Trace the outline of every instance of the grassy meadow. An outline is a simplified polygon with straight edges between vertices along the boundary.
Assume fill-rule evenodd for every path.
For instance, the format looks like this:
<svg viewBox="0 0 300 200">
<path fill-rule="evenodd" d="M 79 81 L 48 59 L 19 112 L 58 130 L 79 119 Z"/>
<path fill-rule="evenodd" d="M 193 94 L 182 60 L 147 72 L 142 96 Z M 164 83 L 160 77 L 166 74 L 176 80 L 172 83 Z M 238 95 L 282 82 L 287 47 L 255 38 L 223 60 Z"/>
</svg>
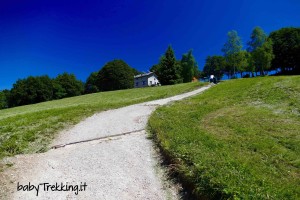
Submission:
<svg viewBox="0 0 300 200">
<path fill-rule="evenodd" d="M 241 79 L 226 81 L 217 85 L 200 95 L 169 105 L 160 108 L 153 113 L 149 121 L 149 128 L 154 138 L 164 154 L 171 162 L 172 168 L 184 185 L 191 187 L 196 198 L 215 199 L 300 199 L 300 76 L 285 76 L 280 77 L 268 77 L 245 79 Z"/>
<path fill-rule="evenodd" d="M 129 105 L 157 99 L 171 96 L 185 92 L 187 92 L 202 86 L 204 83 L 190 83 L 171 86 L 154 87 L 135 89 L 122 90 L 109 92 L 104 92 L 68 98 L 31 105 L 17 107 L 8 109 L 0 110 L 0 159 L 6 156 L 12 156 L 17 154 L 43 152 L 47 150 L 50 142 L 55 136 L 57 132 L 79 122 L 83 119 L 97 112 Z"/>
</svg>

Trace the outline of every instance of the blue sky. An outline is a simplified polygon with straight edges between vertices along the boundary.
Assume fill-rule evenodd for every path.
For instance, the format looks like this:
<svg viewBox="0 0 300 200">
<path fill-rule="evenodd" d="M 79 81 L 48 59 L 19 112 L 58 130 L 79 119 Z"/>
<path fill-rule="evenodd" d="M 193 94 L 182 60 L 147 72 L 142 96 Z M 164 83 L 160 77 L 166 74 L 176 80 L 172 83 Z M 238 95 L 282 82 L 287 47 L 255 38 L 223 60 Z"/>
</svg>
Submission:
<svg viewBox="0 0 300 200">
<path fill-rule="evenodd" d="M 73 73 L 84 82 L 90 73 L 98 70 L 107 62 L 114 59 L 124 59 L 130 66 L 142 71 L 146 71 L 153 65 L 157 63 L 169 44 L 174 48 L 177 59 L 181 59 L 182 54 L 192 49 L 201 70 L 208 55 L 222 55 L 221 49 L 226 40 L 226 33 L 234 28 L 242 39 L 245 48 L 253 28 L 260 25 L 266 33 L 288 26 L 300 27 L 300 0 L 286 0 L 282 1 L 272 0 L 253 0 L 249 1 L 241 0 L 186 0 L 182 1 L 170 0 L 130 0 L 126 1 L 116 0 L 86 0 L 82 1 L 50 0 L 11 0 L 7 1 L 1 0 L 0 5 L 0 89 L 10 89 L 15 81 L 19 78 L 24 78 L 30 75 L 42 75 L 47 74 L 52 78 L 63 72 Z"/>
</svg>

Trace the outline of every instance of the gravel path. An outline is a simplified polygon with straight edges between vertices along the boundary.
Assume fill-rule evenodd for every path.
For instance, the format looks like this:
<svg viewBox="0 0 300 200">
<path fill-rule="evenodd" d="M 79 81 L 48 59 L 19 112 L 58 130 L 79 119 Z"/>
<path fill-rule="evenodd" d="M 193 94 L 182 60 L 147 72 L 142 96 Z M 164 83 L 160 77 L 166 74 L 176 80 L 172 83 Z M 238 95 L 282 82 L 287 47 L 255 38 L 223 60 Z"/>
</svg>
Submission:
<svg viewBox="0 0 300 200">
<path fill-rule="evenodd" d="M 164 99 L 143 103 L 98 113 L 86 119 L 68 130 L 62 131 L 52 145 L 59 148 L 52 149 L 45 153 L 28 155 L 20 155 L 3 160 L 4 163 L 13 163 L 13 166 L 5 170 L 2 174 L 5 178 L 7 183 L 4 189 L 3 182 L 1 188 L 6 190 L 5 195 L 0 189 L 0 199 L 4 198 L 11 199 L 128 199 L 174 199 L 178 198 L 176 191 L 168 187 L 162 180 L 163 175 L 161 169 L 159 169 L 157 157 L 153 147 L 152 141 L 148 140 L 144 130 L 146 126 L 148 117 L 160 105 L 164 105 L 170 102 L 182 99 L 202 92 L 211 86 L 207 86 L 191 92 Z M 45 191 L 46 184 L 42 183 L 72 185 L 75 191 L 78 186 L 78 195 L 73 191 L 52 191 L 49 186 L 49 191 Z M 24 186 L 29 184 L 30 181 L 32 191 L 17 191 L 18 184 Z M 37 192 L 33 187 L 39 185 L 38 196 L 36 196 Z M 85 191 L 79 191 L 84 188 L 84 184 L 86 182 Z M 54 186 L 53 188 L 61 189 Z"/>
</svg>

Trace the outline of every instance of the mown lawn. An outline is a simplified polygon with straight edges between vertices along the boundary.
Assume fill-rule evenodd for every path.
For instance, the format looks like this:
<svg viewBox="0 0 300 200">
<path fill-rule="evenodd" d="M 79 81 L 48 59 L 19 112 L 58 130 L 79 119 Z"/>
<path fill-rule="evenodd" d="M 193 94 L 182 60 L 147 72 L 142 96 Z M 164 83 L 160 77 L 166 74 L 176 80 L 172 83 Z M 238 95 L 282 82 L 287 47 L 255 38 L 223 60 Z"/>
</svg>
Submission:
<svg viewBox="0 0 300 200">
<path fill-rule="evenodd" d="M 171 161 L 176 172 L 183 183 L 191 189 L 198 198 L 221 199 L 300 199 L 300 76 L 287 76 L 285 77 L 270 77 L 232 80 L 218 84 L 204 93 L 189 99 L 159 108 L 150 118 L 149 126 L 154 138 L 164 153 Z"/>
<path fill-rule="evenodd" d="M 75 124 L 84 118 L 90 116 L 96 112 L 116 108 L 133 104 L 157 99 L 172 96 L 181 93 L 193 90 L 203 85 L 203 83 L 190 83 L 171 86 L 153 87 L 137 89 L 133 89 L 99 93 L 86 95 L 30 105 L 12 108 L 10 109 L 0 110 L 0 159 L 6 156 L 17 155 L 15 154 L 42 152 L 46 151 L 50 142 L 55 136 L 58 131 Z"/>
</svg>

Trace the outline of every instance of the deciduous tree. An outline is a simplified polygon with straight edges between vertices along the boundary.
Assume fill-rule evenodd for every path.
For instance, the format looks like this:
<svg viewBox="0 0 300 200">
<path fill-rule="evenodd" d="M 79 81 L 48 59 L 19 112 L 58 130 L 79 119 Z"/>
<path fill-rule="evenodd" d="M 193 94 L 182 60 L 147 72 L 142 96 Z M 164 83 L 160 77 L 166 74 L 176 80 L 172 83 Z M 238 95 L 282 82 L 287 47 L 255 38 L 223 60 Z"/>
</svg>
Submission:
<svg viewBox="0 0 300 200">
<path fill-rule="evenodd" d="M 214 75 L 219 80 L 221 79 L 224 73 L 226 65 L 226 61 L 224 57 L 222 56 L 209 56 L 206 58 L 206 62 L 205 65 L 203 69 L 203 73 L 208 77 L 210 76 L 208 75 Z"/>
<path fill-rule="evenodd" d="M 8 103 L 10 91 L 8 90 L 2 90 L 4 91 L 0 91 L 0 109 L 8 108 L 9 107 Z"/>
<path fill-rule="evenodd" d="M 272 63 L 274 69 L 275 68 L 280 68 L 284 73 L 287 69 L 291 69 L 296 73 L 300 73 L 300 28 L 294 28 L 290 27 L 292 28 L 283 28 L 279 30 L 272 32 L 269 37 L 272 39 L 273 45 L 273 50 L 275 57 Z"/>
<path fill-rule="evenodd" d="M 273 40 L 269 39 L 260 47 L 259 47 L 255 50 L 252 53 L 255 65 L 257 67 L 257 71 L 260 71 L 260 74 L 263 75 L 265 70 L 269 70 L 271 67 L 271 63 L 274 57 L 272 45 L 272 41 Z"/>
<path fill-rule="evenodd" d="M 224 56 L 226 59 L 227 63 L 230 68 L 228 69 L 227 69 L 229 74 L 234 74 L 235 76 L 236 68 L 236 63 L 239 61 L 235 60 L 238 58 L 237 53 L 239 53 L 242 49 L 242 43 L 240 38 L 238 35 L 237 31 L 233 30 L 231 31 L 229 31 L 227 35 L 227 40 L 222 49 L 223 54 L 224 52 Z"/>
<path fill-rule="evenodd" d="M 13 84 L 13 88 L 11 90 L 9 100 L 9 107 L 24 105 L 42 102 L 45 101 L 52 100 L 53 98 L 53 89 L 52 80 L 47 76 L 36 76 L 38 77 L 29 76 L 28 78 L 24 79 L 20 79 L 16 81 L 17 82 Z"/>
<path fill-rule="evenodd" d="M 59 93 L 61 96 L 59 98 L 69 97 L 76 96 L 83 94 L 84 89 L 84 85 L 81 80 L 77 80 L 74 74 L 64 73 L 57 76 L 54 81 L 56 86 L 55 86 L 57 90 L 56 93 Z"/>
<path fill-rule="evenodd" d="M 246 71 L 252 74 L 250 75 L 253 77 L 254 77 L 255 67 L 255 65 L 252 53 L 248 53 L 247 56 L 247 60 L 248 66 L 247 64 Z"/>
<path fill-rule="evenodd" d="M 85 85 L 85 90 L 84 92 L 85 94 L 98 92 L 99 90 L 97 86 L 97 80 L 98 72 L 92 72 L 88 78 L 87 79 Z"/>
<path fill-rule="evenodd" d="M 98 81 L 97 82 L 97 87 L 98 87 L 100 91 L 105 91 L 118 90 L 132 88 L 134 87 L 134 69 L 132 68 L 126 63 L 122 60 L 114 60 L 109 62 L 108 62 L 99 72 L 97 76 Z"/>
<path fill-rule="evenodd" d="M 247 51 L 250 52 L 252 52 L 263 45 L 267 38 L 267 36 L 263 30 L 259 27 L 255 27 L 252 32 L 250 37 L 250 41 L 247 43 L 248 45 Z"/>
<path fill-rule="evenodd" d="M 239 52 L 235 54 L 236 58 L 236 61 L 235 66 L 236 66 L 238 71 L 240 72 L 242 78 L 243 76 L 243 71 L 244 73 L 247 69 L 248 63 L 248 52 L 244 50 Z"/>
</svg>

